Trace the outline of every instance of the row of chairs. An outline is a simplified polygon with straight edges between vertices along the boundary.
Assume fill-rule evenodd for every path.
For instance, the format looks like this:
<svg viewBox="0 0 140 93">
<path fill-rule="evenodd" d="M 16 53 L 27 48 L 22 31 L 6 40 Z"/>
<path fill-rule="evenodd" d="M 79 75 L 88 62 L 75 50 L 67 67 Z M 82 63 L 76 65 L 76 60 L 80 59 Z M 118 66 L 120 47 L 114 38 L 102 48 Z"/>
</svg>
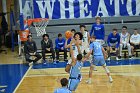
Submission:
<svg viewBox="0 0 140 93">
<path fill-rule="evenodd" d="M 123 49 L 122 51 L 124 59 L 125 58 L 129 57 L 128 56 L 128 50 L 127 49 Z M 140 49 L 136 49 L 135 51 L 134 49 L 134 53 L 135 57 L 138 57 L 140 52 Z M 114 50 L 111 52 L 109 53 L 112 55 L 113 55 L 117 52 Z M 104 46 L 105 50 L 107 50 L 107 46 Z M 115 49 L 115 48 L 114 47 L 114 49 Z M 116 55 L 115 54 L 115 56 L 116 56 Z"/>
<path fill-rule="evenodd" d="M 22 46 L 21 49 L 21 54 L 20 52 L 22 59 L 23 62 L 26 62 L 24 52 L 24 46 Z M 47 61 L 48 60 L 52 60 L 52 53 L 47 53 L 45 54 L 46 56 Z M 64 57 L 64 52 L 59 52 L 60 58 L 63 57 Z M 67 53 L 67 59 L 71 58 L 70 57 L 70 53 L 68 51 Z M 35 57 L 34 55 L 31 55 L 31 58 L 32 60 L 36 58 Z M 40 48 L 39 50 L 36 51 L 41 54 L 41 50 L 42 51 Z"/>
<path fill-rule="evenodd" d="M 24 46 L 22 46 L 21 49 L 22 58 L 23 62 L 25 62 L 24 51 Z M 122 52 L 124 54 L 124 58 L 127 58 L 128 54 L 128 50 L 127 49 L 123 49 Z M 46 53 L 45 56 L 46 54 L 46 59 L 51 60 L 52 60 L 52 53 Z M 135 50 L 134 52 L 137 58 L 139 56 L 140 50 L 140 49 Z M 59 52 L 60 57 L 63 57 L 64 56 L 64 52 Z M 67 59 L 71 58 L 70 57 L 70 53 L 68 51 L 67 53 Z M 116 51 L 112 51 L 111 54 L 113 56 L 117 56 L 115 55 Z M 39 49 L 37 52 L 41 54 L 41 51 L 43 50 Z M 31 55 L 32 59 L 36 58 L 33 56 L 32 56 Z M 108 47 L 104 46 L 105 50 L 106 50 L 106 48 Z"/>
</svg>

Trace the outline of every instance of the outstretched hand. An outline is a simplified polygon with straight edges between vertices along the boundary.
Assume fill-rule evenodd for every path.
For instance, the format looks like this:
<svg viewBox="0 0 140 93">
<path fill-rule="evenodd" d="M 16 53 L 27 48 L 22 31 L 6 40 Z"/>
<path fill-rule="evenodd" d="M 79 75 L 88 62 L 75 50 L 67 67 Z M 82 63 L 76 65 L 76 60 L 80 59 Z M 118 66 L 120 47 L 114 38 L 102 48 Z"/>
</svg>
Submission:
<svg viewBox="0 0 140 93">
<path fill-rule="evenodd" d="M 70 43 L 71 44 L 75 43 L 75 39 L 72 39 Z"/>
<path fill-rule="evenodd" d="M 88 59 L 84 57 L 82 60 L 82 62 L 86 62 L 87 60 Z"/>
</svg>

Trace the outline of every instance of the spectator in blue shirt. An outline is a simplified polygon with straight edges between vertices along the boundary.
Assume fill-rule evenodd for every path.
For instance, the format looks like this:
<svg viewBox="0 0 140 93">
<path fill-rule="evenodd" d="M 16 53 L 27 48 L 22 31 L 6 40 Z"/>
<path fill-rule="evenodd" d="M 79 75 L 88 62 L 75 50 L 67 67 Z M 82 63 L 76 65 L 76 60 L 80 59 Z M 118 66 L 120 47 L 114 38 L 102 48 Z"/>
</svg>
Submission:
<svg viewBox="0 0 140 93">
<path fill-rule="evenodd" d="M 68 82 L 69 81 L 65 78 L 63 78 L 60 80 L 62 87 L 55 90 L 54 93 L 73 93 L 67 88 Z"/>
<path fill-rule="evenodd" d="M 63 38 L 61 33 L 59 33 L 58 35 L 58 39 L 57 37 L 55 41 L 55 45 L 56 57 L 56 62 L 59 62 L 59 52 L 64 52 L 64 61 L 67 61 L 67 50 L 65 48 L 65 39 Z"/>
<path fill-rule="evenodd" d="M 118 32 L 117 34 L 117 29 L 113 29 L 113 32 L 108 35 L 107 43 L 108 45 L 107 49 L 108 51 L 108 56 L 109 56 L 108 60 L 110 60 L 110 52 L 112 52 L 112 48 L 115 48 L 117 58 L 116 56 L 116 60 L 118 60 L 119 47 L 120 43 L 120 36 Z"/>
<path fill-rule="evenodd" d="M 69 51 L 69 47 L 71 40 L 72 40 L 74 35 L 76 31 L 75 29 L 71 29 L 72 37 L 68 39 L 66 39 L 65 45 L 65 49 L 66 47 Z"/>
<path fill-rule="evenodd" d="M 91 32 L 90 30 L 90 35 L 91 37 L 93 32 L 94 36 L 96 36 L 96 41 L 100 43 L 102 46 L 105 42 L 104 43 L 105 33 L 104 26 L 105 25 L 101 24 L 101 18 L 100 17 L 96 17 L 96 24 L 95 22 L 92 26 Z"/>
</svg>

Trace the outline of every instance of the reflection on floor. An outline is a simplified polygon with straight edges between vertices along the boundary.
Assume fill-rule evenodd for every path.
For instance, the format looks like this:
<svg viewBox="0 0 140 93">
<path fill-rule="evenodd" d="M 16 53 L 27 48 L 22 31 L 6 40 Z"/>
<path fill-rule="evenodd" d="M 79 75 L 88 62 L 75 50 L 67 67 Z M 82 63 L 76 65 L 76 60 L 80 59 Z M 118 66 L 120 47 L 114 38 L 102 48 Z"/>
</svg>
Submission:
<svg viewBox="0 0 140 93">
<path fill-rule="evenodd" d="M 16 64 L 10 64 L 8 65 L 0 65 L 0 86 L 4 86 L 6 87 L 1 87 L 0 89 L 5 89 L 5 92 L 3 93 L 12 93 L 22 78 L 27 70 L 28 70 L 29 67 L 24 65 Z"/>
</svg>

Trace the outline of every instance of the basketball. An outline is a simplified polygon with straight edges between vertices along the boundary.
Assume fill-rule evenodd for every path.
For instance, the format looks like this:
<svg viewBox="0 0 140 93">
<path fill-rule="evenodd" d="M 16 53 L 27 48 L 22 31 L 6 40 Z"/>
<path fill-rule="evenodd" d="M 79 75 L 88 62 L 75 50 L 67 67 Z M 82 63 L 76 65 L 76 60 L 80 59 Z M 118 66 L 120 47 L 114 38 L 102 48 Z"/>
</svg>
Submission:
<svg viewBox="0 0 140 93">
<path fill-rule="evenodd" d="M 71 31 L 67 31 L 65 32 L 65 36 L 68 40 L 72 35 Z"/>
</svg>

